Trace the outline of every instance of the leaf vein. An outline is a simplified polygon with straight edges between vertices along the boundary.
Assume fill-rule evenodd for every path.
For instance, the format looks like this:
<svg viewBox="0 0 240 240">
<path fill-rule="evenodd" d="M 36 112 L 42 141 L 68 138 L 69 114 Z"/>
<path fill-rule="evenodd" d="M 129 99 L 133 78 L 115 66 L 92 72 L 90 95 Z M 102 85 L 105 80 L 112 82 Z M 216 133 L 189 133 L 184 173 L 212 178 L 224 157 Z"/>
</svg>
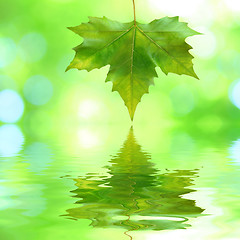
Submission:
<svg viewBox="0 0 240 240">
<path fill-rule="evenodd" d="M 100 51 L 104 49 L 105 48 L 109 47 L 111 45 L 123 36 L 127 34 L 133 27 L 132 25 L 131 27 L 119 36 L 111 41 L 110 43 L 106 45 L 102 48 L 98 51 Z"/>
<path fill-rule="evenodd" d="M 131 73 L 130 77 L 131 89 L 131 110 L 133 110 L 133 65 L 134 55 L 135 39 L 136 31 L 136 27 L 134 26 L 133 36 L 132 45 L 131 61 Z"/>
<path fill-rule="evenodd" d="M 142 29 L 137 26 L 138 30 L 153 43 L 159 48 L 166 53 L 174 60 L 185 69 L 188 73 L 192 74 L 186 66 L 182 63 L 175 57 L 172 55 L 164 48 L 155 41 L 145 33 Z"/>
<path fill-rule="evenodd" d="M 99 49 L 89 56 L 90 57 L 91 57 L 104 49 L 108 47 L 118 40 L 125 35 L 130 31 L 132 31 L 130 30 L 134 27 L 132 26 L 122 34 L 116 38 L 114 39 L 109 43 L 103 47 Z"/>
</svg>

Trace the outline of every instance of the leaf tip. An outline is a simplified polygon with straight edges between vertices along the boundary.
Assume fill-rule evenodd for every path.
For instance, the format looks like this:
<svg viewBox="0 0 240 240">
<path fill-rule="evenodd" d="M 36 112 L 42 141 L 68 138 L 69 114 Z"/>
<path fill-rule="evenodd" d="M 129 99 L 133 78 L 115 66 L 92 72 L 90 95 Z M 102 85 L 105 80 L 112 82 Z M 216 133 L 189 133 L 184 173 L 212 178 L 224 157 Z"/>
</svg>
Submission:
<svg viewBox="0 0 240 240">
<path fill-rule="evenodd" d="M 194 71 L 193 70 L 193 74 L 191 76 L 197 79 L 197 80 L 201 80 L 200 79 Z"/>
<path fill-rule="evenodd" d="M 66 72 L 68 72 L 71 68 L 72 67 L 68 66 L 65 71 Z"/>
<path fill-rule="evenodd" d="M 135 110 L 134 112 L 129 111 L 130 118 L 131 120 L 132 125 L 133 123 Z"/>
<path fill-rule="evenodd" d="M 203 35 L 205 34 L 197 31 L 194 31 L 197 33 L 194 35 Z"/>
<path fill-rule="evenodd" d="M 67 29 L 74 32 L 74 27 L 67 27 Z"/>
</svg>

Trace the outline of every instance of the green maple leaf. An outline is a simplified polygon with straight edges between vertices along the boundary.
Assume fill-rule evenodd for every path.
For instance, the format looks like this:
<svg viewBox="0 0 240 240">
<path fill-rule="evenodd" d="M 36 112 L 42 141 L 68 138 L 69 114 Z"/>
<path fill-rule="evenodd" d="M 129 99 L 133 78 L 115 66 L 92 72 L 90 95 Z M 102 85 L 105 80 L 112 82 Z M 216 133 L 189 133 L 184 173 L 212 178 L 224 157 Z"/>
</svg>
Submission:
<svg viewBox="0 0 240 240">
<path fill-rule="evenodd" d="M 105 17 L 101 18 L 90 17 L 88 23 L 84 23 L 78 26 L 68 28 L 84 39 L 83 43 L 75 48 L 76 53 L 75 57 L 67 69 L 76 68 L 80 70 L 84 69 L 88 71 L 108 65 L 110 65 L 110 69 L 107 76 L 106 82 L 112 81 L 113 87 L 112 91 L 118 91 L 128 109 L 132 121 L 137 106 L 143 95 L 149 91 L 149 86 L 154 84 L 154 77 L 158 77 L 155 69 L 158 65 L 166 75 L 170 72 L 178 74 L 183 74 L 198 78 L 193 69 L 192 61 L 193 57 L 189 52 L 191 46 L 186 43 L 184 39 L 199 33 L 187 27 L 187 23 L 179 22 L 178 17 L 166 17 L 155 20 L 148 24 L 141 24 L 135 21 L 128 23 L 122 23 L 110 20 Z"/>
</svg>

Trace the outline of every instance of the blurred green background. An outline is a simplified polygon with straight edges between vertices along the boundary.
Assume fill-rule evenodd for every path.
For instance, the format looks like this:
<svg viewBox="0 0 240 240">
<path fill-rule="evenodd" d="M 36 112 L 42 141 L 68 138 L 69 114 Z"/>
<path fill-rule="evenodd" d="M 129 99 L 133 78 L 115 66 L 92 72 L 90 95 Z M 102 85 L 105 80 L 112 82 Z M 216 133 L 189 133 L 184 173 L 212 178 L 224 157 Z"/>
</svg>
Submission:
<svg viewBox="0 0 240 240">
<path fill-rule="evenodd" d="M 73 48 L 83 40 L 66 28 L 70 26 L 75 26 L 88 21 L 88 16 L 105 17 L 124 22 L 133 21 L 132 0 L 113 1 L 107 0 L 44 0 L 40 1 L 24 0 L 0 1 L 0 144 L 1 218 L 0 224 L 2 228 L 0 238 L 7 239 L 26 239 L 27 234 L 32 239 L 68 239 L 79 238 L 79 231 L 83 236 L 88 230 L 89 221 L 69 221 L 58 216 L 66 214 L 66 209 L 71 209 L 76 199 L 70 198 L 70 193 L 74 188 L 74 182 L 60 177 L 70 174 L 75 177 L 84 176 L 89 173 L 104 173 L 103 166 L 108 165 L 112 155 L 116 154 L 126 138 L 131 124 L 127 109 L 119 95 L 111 92 L 111 84 L 105 82 L 109 66 L 91 72 L 74 70 L 64 72 L 74 55 Z M 150 86 L 150 94 L 144 96 L 136 111 L 134 122 L 134 131 L 137 141 L 152 157 L 152 161 L 158 169 L 200 169 L 200 177 L 195 183 L 198 190 L 193 199 L 197 199 L 197 206 L 207 209 L 207 213 L 214 214 L 215 218 L 209 218 L 191 223 L 196 231 L 185 232 L 194 235 L 186 239 L 209 234 L 209 239 L 221 239 L 220 234 L 232 237 L 239 236 L 239 143 L 240 95 L 240 0 L 136 0 L 137 20 L 143 23 L 166 16 L 180 16 L 180 20 L 188 22 L 190 27 L 204 34 L 188 38 L 187 42 L 193 46 L 194 68 L 201 81 L 187 76 L 171 74 L 166 76 L 158 69 L 159 78 L 155 80 L 155 86 Z M 111 239 L 116 230 L 107 230 L 105 237 L 101 231 L 102 239 Z M 91 230 L 92 236 L 84 239 L 96 239 L 101 230 Z M 146 239 L 160 239 L 155 235 Z M 122 233 L 115 239 L 122 239 Z M 206 228 L 211 229 L 205 233 Z"/>
<path fill-rule="evenodd" d="M 91 72 L 74 70 L 65 73 L 65 69 L 70 62 L 74 55 L 73 48 L 83 40 L 65 27 L 75 26 L 88 21 L 88 16 L 94 16 L 99 17 L 106 16 L 111 19 L 125 22 L 132 21 L 133 17 L 131 0 L 118 1 L 102 0 L 77 1 L 73 0 L 45 0 L 41 1 L 19 0 L 11 0 L 0 2 L 0 123 L 18 123 L 26 131 L 32 134 L 48 135 L 57 129 L 82 124 L 114 124 L 119 123 L 129 125 L 130 120 L 126 107 L 117 92 L 111 93 L 111 83 L 104 83 L 109 66 Z M 185 124 L 189 127 L 193 126 L 202 130 L 215 132 L 229 124 L 239 124 L 240 110 L 240 14 L 240 1 L 228 0 L 185 0 L 181 1 L 173 0 L 164 1 L 158 0 L 136 0 L 137 18 L 139 22 L 146 23 L 156 18 L 179 15 L 181 21 L 187 21 L 192 28 L 205 34 L 188 38 L 187 42 L 193 46 L 191 53 L 195 56 L 194 63 L 194 68 L 201 81 L 187 76 L 180 76 L 173 74 L 166 76 L 158 69 L 159 78 L 155 79 L 155 86 L 150 86 L 150 94 L 144 96 L 137 109 L 134 122 L 135 125 L 172 125 Z"/>
</svg>

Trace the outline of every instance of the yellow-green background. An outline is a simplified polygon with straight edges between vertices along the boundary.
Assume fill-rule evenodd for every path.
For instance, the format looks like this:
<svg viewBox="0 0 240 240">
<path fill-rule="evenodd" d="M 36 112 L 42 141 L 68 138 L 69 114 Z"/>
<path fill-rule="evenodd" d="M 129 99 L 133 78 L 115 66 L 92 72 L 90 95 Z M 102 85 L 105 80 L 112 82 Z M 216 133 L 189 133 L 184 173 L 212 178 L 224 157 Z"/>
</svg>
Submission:
<svg viewBox="0 0 240 240">
<path fill-rule="evenodd" d="M 126 137 L 131 123 L 127 110 L 118 94 L 111 92 L 111 83 L 104 83 L 109 66 L 91 72 L 72 70 L 65 74 L 65 70 L 75 53 L 70 49 L 80 43 L 81 39 L 66 28 L 88 21 L 88 16 L 107 17 L 111 19 L 125 22 L 133 20 L 132 5 L 130 0 L 115 1 L 105 0 L 72 1 L 68 0 L 19 1 L 15 0 L 6 1 L 0 1 L 0 98 L 4 90 L 11 89 L 20 95 L 24 105 L 24 112 L 12 121 L 0 121 L 0 140 L 1 168 L 0 175 L 1 203 L 0 238 L 8 240 L 44 239 L 99 239 L 112 239 L 113 234 L 117 239 L 123 239 L 122 231 L 114 229 L 93 229 L 87 226 L 92 222 L 88 220 L 78 222 L 67 220 L 59 216 L 65 213 L 66 209 L 73 207 L 75 200 L 69 192 L 75 188 L 73 181 L 60 178 L 65 175 L 82 176 L 90 172 L 96 173 L 107 171 L 102 168 L 118 152 Z M 152 157 L 152 161 L 158 169 L 200 169 L 199 177 L 194 186 L 198 191 L 189 197 L 197 200 L 197 205 L 205 209 L 212 217 L 192 221 L 193 229 L 185 232 L 189 239 L 198 236 L 202 239 L 236 239 L 239 235 L 239 140 L 240 136 L 239 127 L 240 112 L 239 108 L 240 94 L 239 82 L 240 76 L 240 3 L 236 0 L 170 0 L 166 1 L 154 0 L 136 0 L 137 21 L 146 23 L 156 18 L 179 15 L 181 20 L 188 22 L 190 27 L 205 34 L 186 39 L 193 46 L 194 68 L 201 81 L 189 77 L 170 74 L 166 76 L 158 69 L 159 77 L 150 89 L 150 94 L 144 96 L 136 111 L 134 122 L 134 129 L 137 141 Z M 136 239 L 170 239 L 162 233 L 145 233 L 135 232 Z M 49 83 L 45 86 L 34 87 L 34 80 L 38 82 L 39 76 Z M 41 105 L 32 104 L 36 101 L 43 101 L 45 93 L 50 93 L 48 102 Z M 22 104 L 18 102 L 11 108 L 17 112 Z M 167 232 L 174 240 L 181 233 Z M 0 116 L 4 116 L 10 112 L 0 112 Z M 52 85 L 53 95 L 50 90 L 49 81 Z M 8 104 L 11 99 L 4 99 Z"/>
<path fill-rule="evenodd" d="M 57 126 L 79 124 L 83 122 L 102 123 L 106 124 L 121 123 L 129 124 L 129 117 L 125 106 L 118 93 L 111 93 L 111 83 L 104 83 L 109 66 L 91 72 L 72 70 L 66 73 L 64 71 L 74 55 L 72 48 L 83 40 L 65 27 L 78 25 L 83 22 L 88 22 L 88 16 L 104 17 L 125 22 L 133 20 L 132 5 L 131 0 L 115 1 L 104 0 L 100 1 L 93 0 L 85 1 L 62 0 L 24 1 L 11 0 L 0 2 L 0 37 L 5 40 L 2 44 L 1 49 L 5 48 L 4 54 L 0 57 L 2 62 L 0 84 L 1 89 L 13 89 L 21 95 L 25 106 L 24 114 L 18 121 L 21 126 L 35 132 L 41 128 L 51 130 Z M 145 95 L 138 107 L 135 117 L 135 124 L 147 124 L 156 125 L 186 123 L 202 129 L 208 126 L 207 131 L 216 131 L 227 124 L 237 124 L 240 116 L 240 111 L 230 100 L 231 90 L 237 83 L 240 73 L 239 63 L 240 59 L 239 50 L 240 33 L 239 16 L 239 3 L 235 1 L 216 1 L 212 0 L 184 1 L 136 0 L 137 21 L 146 23 L 156 18 L 179 15 L 182 21 L 187 21 L 190 27 L 205 34 L 188 38 L 187 42 L 193 46 L 191 53 L 196 57 L 193 61 L 195 70 L 201 81 L 185 76 L 180 76 L 173 74 L 166 76 L 158 69 L 159 78 L 155 79 L 155 86 L 150 86 L 150 95 Z M 35 105 L 28 101 L 25 96 L 31 93 L 31 83 L 28 92 L 24 95 L 24 88 L 27 80 L 36 75 L 40 75 L 48 79 L 53 84 L 53 95 L 47 103 L 42 105 Z M 39 85 L 38 90 L 42 92 L 49 90 Z M 34 93 L 30 98 L 34 98 Z"/>
</svg>

